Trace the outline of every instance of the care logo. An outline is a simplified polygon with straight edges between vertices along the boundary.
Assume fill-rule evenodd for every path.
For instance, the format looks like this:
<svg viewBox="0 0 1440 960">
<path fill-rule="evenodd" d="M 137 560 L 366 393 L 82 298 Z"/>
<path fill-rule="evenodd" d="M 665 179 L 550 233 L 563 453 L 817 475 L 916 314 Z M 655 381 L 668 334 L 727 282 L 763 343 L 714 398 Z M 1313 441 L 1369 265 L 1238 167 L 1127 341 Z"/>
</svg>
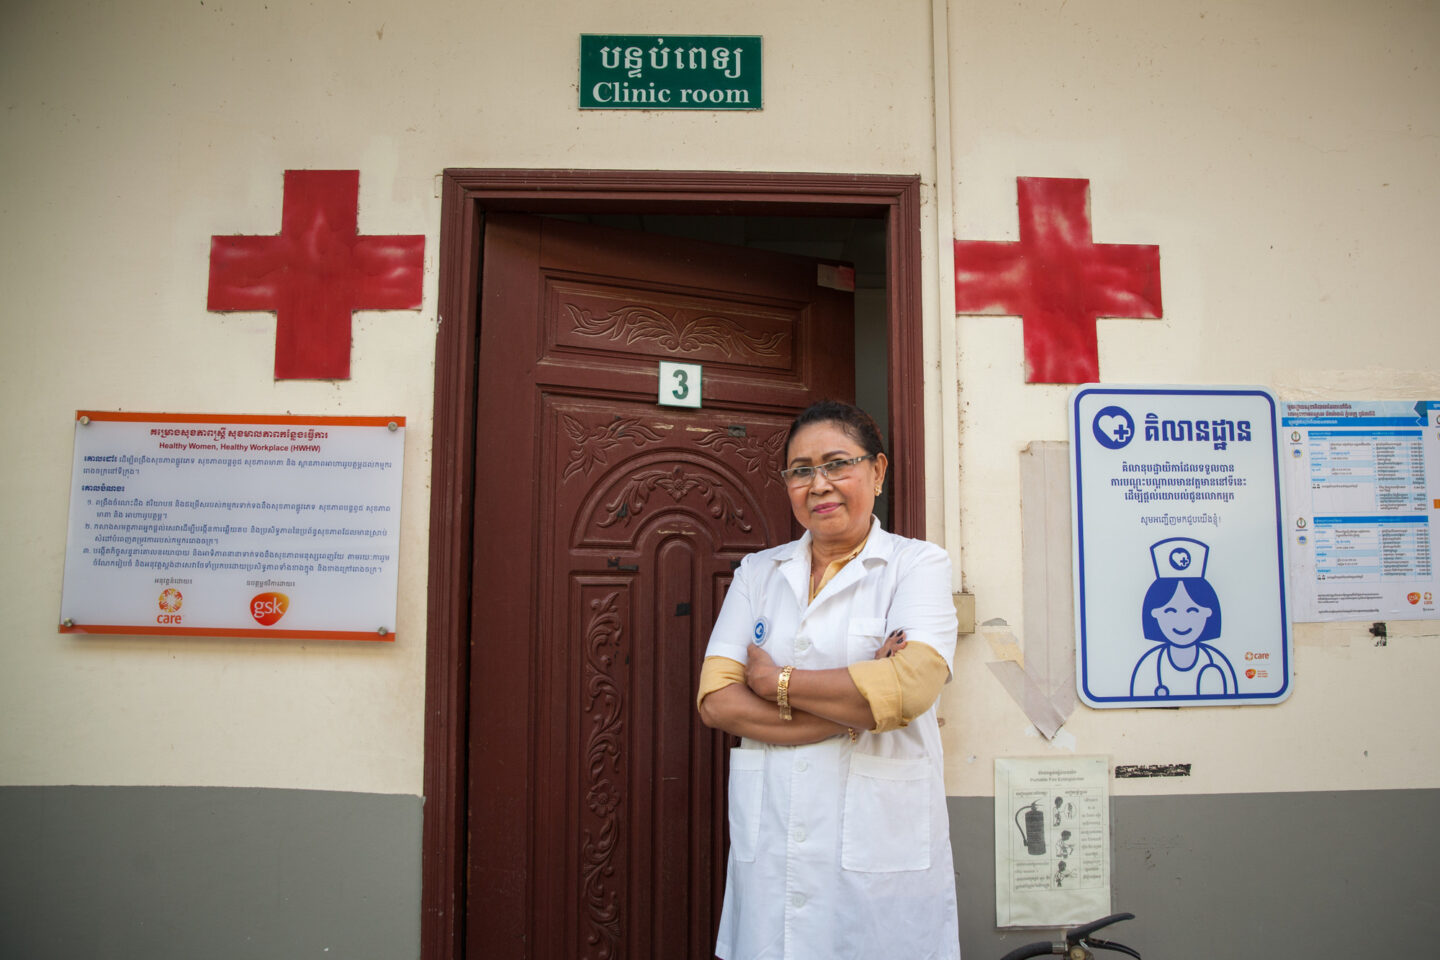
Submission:
<svg viewBox="0 0 1440 960">
<path fill-rule="evenodd" d="M 253 618 L 262 625 L 267 626 L 273 625 L 283 617 L 288 609 L 290 600 L 287 595 L 275 592 L 268 592 L 255 595 L 250 602 L 250 611 Z"/>
<path fill-rule="evenodd" d="M 179 612 L 183 604 L 183 595 L 179 590 L 172 588 L 167 588 L 159 595 L 157 603 L 160 612 L 156 618 L 156 624 L 179 624 L 182 618 Z"/>
</svg>

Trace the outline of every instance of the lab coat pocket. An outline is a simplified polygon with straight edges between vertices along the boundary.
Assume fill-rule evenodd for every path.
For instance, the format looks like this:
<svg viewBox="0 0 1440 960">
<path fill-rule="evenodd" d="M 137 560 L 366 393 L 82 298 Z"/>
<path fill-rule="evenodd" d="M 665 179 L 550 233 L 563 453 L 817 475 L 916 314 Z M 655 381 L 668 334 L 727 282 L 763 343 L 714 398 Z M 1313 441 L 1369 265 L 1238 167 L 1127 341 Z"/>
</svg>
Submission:
<svg viewBox="0 0 1440 960">
<path fill-rule="evenodd" d="M 732 851 L 737 861 L 750 862 L 755 861 L 758 844 L 764 780 L 765 750 L 735 747 L 730 750 L 730 771 L 728 791 L 728 813 Z"/>
<path fill-rule="evenodd" d="M 931 765 L 927 759 L 898 759 L 856 753 L 852 755 L 844 802 L 842 837 L 842 866 L 848 870 L 872 872 L 896 872 L 928 869 L 930 865 Z"/>
<path fill-rule="evenodd" d="M 847 630 L 847 651 L 849 663 L 872 658 L 883 642 L 886 623 L 885 618 L 866 617 L 849 619 Z"/>
</svg>

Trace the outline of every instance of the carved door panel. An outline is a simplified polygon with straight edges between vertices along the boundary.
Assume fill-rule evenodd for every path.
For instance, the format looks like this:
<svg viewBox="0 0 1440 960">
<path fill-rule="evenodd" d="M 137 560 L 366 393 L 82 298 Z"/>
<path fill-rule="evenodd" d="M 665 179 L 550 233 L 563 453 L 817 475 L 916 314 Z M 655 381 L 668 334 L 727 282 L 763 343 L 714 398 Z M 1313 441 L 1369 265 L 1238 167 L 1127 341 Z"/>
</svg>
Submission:
<svg viewBox="0 0 1440 960">
<path fill-rule="evenodd" d="M 467 944 L 469 956 L 632 960 L 711 957 L 723 883 L 725 771 L 724 738 L 700 725 L 694 709 L 695 684 L 708 635 L 734 566 L 746 553 L 790 539 L 795 527 L 778 477 L 785 429 L 796 411 L 821 396 L 848 398 L 854 392 L 850 296 L 817 286 L 815 261 L 517 216 L 494 215 L 487 221 L 482 282 L 475 591 L 472 652 Z M 655 405 L 659 359 L 703 364 L 703 407 L 697 411 Z"/>
</svg>

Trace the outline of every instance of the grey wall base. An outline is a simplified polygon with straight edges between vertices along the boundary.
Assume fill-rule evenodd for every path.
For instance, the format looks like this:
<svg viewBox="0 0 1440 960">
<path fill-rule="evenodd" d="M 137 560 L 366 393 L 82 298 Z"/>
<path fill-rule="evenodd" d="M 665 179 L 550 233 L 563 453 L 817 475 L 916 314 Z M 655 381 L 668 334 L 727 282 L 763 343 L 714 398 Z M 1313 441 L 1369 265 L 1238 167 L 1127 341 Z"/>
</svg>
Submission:
<svg viewBox="0 0 1440 960">
<path fill-rule="evenodd" d="M 207 958 L 412 960 L 419 955 L 421 801 L 419 797 L 290 790 L 68 786 L 0 788 L 0 957 L 30 960 Z"/>
<path fill-rule="evenodd" d="M 1137 949 L 1148 960 L 1307 960 L 1318 957 L 1382 958 L 1435 955 L 1435 869 L 1440 860 L 1440 790 L 1113 798 L 1113 909 L 1137 915 L 1114 928 L 1113 938 Z M 993 801 L 988 798 L 950 798 L 950 816 L 960 901 L 960 928 L 964 960 L 995 960 L 1019 944 L 1047 938 L 1043 931 L 996 931 L 995 910 Z"/>
<path fill-rule="evenodd" d="M 69 787 L 0 787 L 0 958 L 158 960 L 281 958 L 412 960 L 419 954 L 421 805 L 419 797 L 257 789 Z M 1440 790 L 1127 798 L 1114 799 L 1114 908 L 1138 914 L 1114 934 L 1152 960 L 1266 960 L 1433 955 L 1435 863 L 1440 863 Z M 964 960 L 995 960 L 1018 943 L 1045 938 L 1041 932 L 995 930 L 993 804 L 988 798 L 951 798 L 950 815 L 960 897 L 960 928 Z"/>
</svg>

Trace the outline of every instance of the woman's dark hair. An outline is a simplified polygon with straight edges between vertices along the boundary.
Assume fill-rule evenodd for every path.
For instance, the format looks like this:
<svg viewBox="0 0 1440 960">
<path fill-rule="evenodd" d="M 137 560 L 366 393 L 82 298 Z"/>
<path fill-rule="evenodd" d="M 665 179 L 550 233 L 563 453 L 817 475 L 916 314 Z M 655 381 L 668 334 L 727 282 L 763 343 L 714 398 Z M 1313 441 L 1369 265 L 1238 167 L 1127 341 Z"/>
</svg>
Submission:
<svg viewBox="0 0 1440 960">
<path fill-rule="evenodd" d="M 1203 578 L 1186 577 L 1182 578 L 1157 578 L 1147 590 L 1142 603 L 1142 632 L 1147 639 L 1161 643 L 1169 643 L 1151 610 L 1164 606 L 1173 596 L 1178 586 L 1184 586 L 1187 595 L 1195 602 L 1212 610 L 1201 630 L 1196 642 L 1203 642 L 1220 636 L 1222 622 L 1220 601 L 1213 587 Z"/>
<path fill-rule="evenodd" d="M 885 454 L 883 438 L 874 420 L 863 410 L 850 404 L 833 400 L 822 400 L 802 411 L 791 424 L 786 441 L 787 461 L 790 442 L 801 429 L 815 423 L 836 423 L 848 435 L 860 445 L 867 455 Z"/>
</svg>

